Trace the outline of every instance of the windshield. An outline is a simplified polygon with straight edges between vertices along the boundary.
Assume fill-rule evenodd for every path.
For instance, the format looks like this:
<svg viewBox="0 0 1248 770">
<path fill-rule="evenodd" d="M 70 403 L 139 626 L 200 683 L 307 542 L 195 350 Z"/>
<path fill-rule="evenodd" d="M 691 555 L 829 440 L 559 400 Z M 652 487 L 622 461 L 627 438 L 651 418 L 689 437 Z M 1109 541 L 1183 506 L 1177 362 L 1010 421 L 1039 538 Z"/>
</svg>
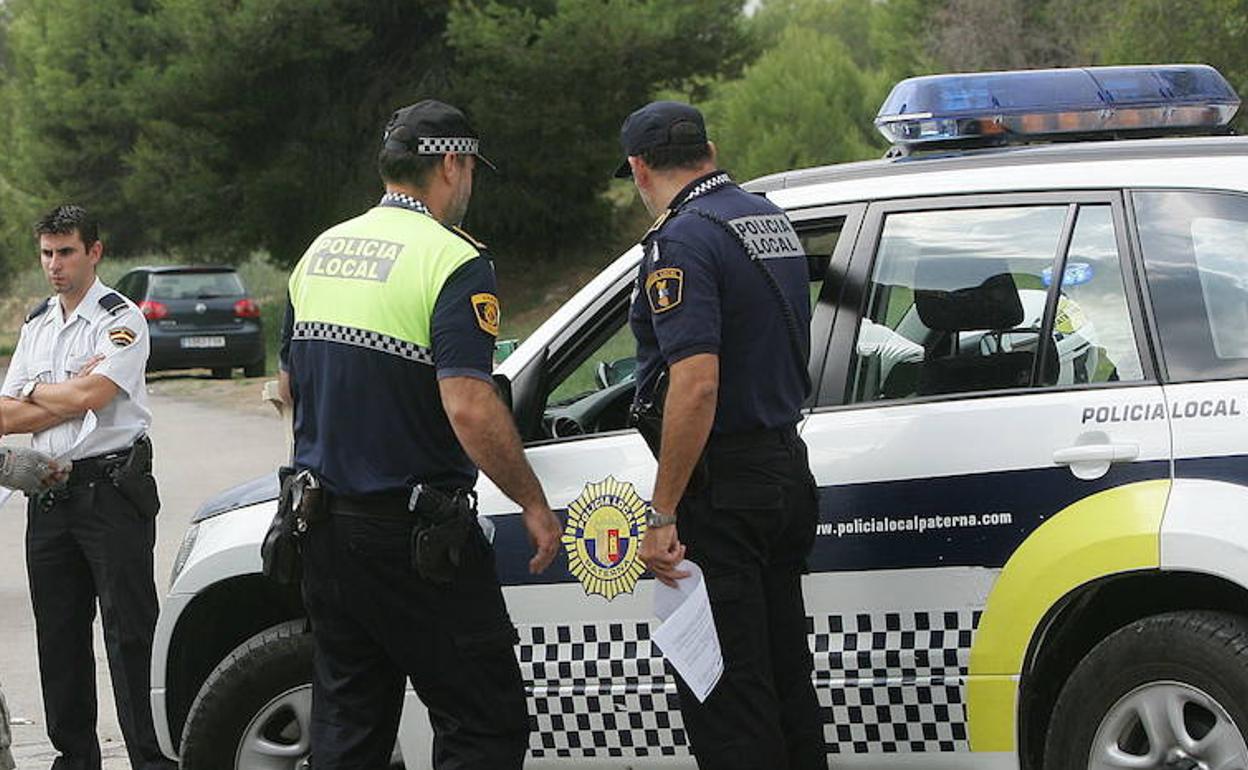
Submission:
<svg viewBox="0 0 1248 770">
<path fill-rule="evenodd" d="M 157 273 L 152 275 L 147 298 L 158 300 L 207 299 L 222 297 L 241 297 L 245 294 L 239 275 L 234 272 L 188 272 L 186 273 Z"/>
</svg>

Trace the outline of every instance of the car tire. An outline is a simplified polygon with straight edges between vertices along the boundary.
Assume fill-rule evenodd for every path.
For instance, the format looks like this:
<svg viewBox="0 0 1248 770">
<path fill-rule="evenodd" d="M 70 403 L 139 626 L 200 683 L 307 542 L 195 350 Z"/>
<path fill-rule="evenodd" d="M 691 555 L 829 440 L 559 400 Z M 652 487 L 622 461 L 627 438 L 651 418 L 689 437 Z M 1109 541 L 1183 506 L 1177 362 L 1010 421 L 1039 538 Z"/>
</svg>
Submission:
<svg viewBox="0 0 1248 770">
<path fill-rule="evenodd" d="M 211 369 L 212 377 L 216 379 L 230 379 L 234 370 L 230 367 L 215 367 Z"/>
<path fill-rule="evenodd" d="M 305 767 L 310 743 L 309 735 L 313 646 L 312 635 L 305 630 L 306 622 L 301 619 L 267 629 L 238 647 L 217 666 L 202 686 L 189 711 L 182 735 L 180 761 L 181 770 L 245 770 L 258 765 L 249 752 L 266 753 L 267 767 L 287 766 L 272 753 L 280 746 L 292 770 Z"/>
<path fill-rule="evenodd" d="M 1052 716 L 1045 749 L 1045 770 L 1100 770 L 1113 767 L 1199 768 L 1248 765 L 1248 625 L 1248 620 L 1236 615 L 1210 611 L 1182 611 L 1148 617 L 1124 627 L 1100 642 L 1078 665 L 1062 689 Z"/>
<path fill-rule="evenodd" d="M 266 360 L 262 357 L 260 360 L 251 364 L 245 366 L 243 372 L 245 377 L 252 378 L 263 377 L 267 372 Z"/>
</svg>

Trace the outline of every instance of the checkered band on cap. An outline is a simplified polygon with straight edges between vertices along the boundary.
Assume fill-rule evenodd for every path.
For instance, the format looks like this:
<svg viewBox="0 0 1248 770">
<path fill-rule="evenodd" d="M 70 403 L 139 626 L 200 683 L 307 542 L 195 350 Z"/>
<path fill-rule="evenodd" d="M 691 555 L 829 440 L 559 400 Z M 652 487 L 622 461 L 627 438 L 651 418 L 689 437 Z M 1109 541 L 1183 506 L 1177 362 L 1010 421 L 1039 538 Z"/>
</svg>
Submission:
<svg viewBox="0 0 1248 770">
<path fill-rule="evenodd" d="M 316 340 L 340 343 L 373 350 L 431 366 L 435 363 L 431 349 L 381 333 L 336 324 L 321 322 L 299 322 L 294 324 L 292 340 Z"/>
<path fill-rule="evenodd" d="M 478 151 L 479 145 L 479 140 L 474 138 L 458 137 L 423 137 L 418 140 L 417 153 L 424 155 L 438 155 L 451 153 L 475 155 Z"/>
</svg>

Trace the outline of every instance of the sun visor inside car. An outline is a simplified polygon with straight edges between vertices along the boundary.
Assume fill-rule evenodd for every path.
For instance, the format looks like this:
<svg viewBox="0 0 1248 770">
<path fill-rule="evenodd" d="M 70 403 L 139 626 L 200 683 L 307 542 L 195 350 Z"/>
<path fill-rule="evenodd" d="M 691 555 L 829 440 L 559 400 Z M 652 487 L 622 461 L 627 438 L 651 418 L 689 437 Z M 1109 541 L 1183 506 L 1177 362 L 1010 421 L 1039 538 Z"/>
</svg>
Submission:
<svg viewBox="0 0 1248 770">
<path fill-rule="evenodd" d="M 933 330 L 952 332 L 979 330 L 1005 330 L 1015 328 L 1022 322 L 1024 312 L 1016 284 L 1006 261 L 993 259 L 948 257 L 922 258 L 917 267 L 915 297 L 916 309 L 924 325 Z"/>
</svg>

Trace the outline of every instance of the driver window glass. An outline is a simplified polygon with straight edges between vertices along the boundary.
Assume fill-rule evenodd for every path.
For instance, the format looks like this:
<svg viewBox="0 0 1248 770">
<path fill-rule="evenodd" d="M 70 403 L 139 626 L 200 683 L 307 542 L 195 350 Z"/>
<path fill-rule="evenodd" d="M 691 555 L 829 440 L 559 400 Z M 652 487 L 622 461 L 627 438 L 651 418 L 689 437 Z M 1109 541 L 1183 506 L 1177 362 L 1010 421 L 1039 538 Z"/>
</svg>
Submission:
<svg viewBox="0 0 1248 770">
<path fill-rule="evenodd" d="M 554 406 L 569 400 L 575 400 L 626 380 L 631 381 L 635 368 L 636 341 L 626 323 L 553 389 L 548 400 L 549 405 Z"/>
<path fill-rule="evenodd" d="M 799 238 L 807 257 L 810 270 L 810 299 L 812 308 L 817 303 L 833 256 L 842 232 L 844 220 L 822 223 L 819 229 L 799 231 Z"/>
<path fill-rule="evenodd" d="M 1043 273 L 1053 265 L 1068 207 L 1066 205 L 899 213 L 886 217 L 869 290 L 869 304 L 857 336 L 851 400 L 858 402 L 1025 387 L 1031 384 L 1047 292 Z"/>
<path fill-rule="evenodd" d="M 1106 205 L 1080 207 L 1067 259 L 1054 320 L 1052 342 L 1057 354 L 1046 361 L 1045 384 L 1066 385 L 1123 381 L 1140 381 L 1144 379 L 1126 299 L 1111 209 Z M 1052 282 L 1052 269 L 1041 274 L 1046 286 Z"/>
</svg>

